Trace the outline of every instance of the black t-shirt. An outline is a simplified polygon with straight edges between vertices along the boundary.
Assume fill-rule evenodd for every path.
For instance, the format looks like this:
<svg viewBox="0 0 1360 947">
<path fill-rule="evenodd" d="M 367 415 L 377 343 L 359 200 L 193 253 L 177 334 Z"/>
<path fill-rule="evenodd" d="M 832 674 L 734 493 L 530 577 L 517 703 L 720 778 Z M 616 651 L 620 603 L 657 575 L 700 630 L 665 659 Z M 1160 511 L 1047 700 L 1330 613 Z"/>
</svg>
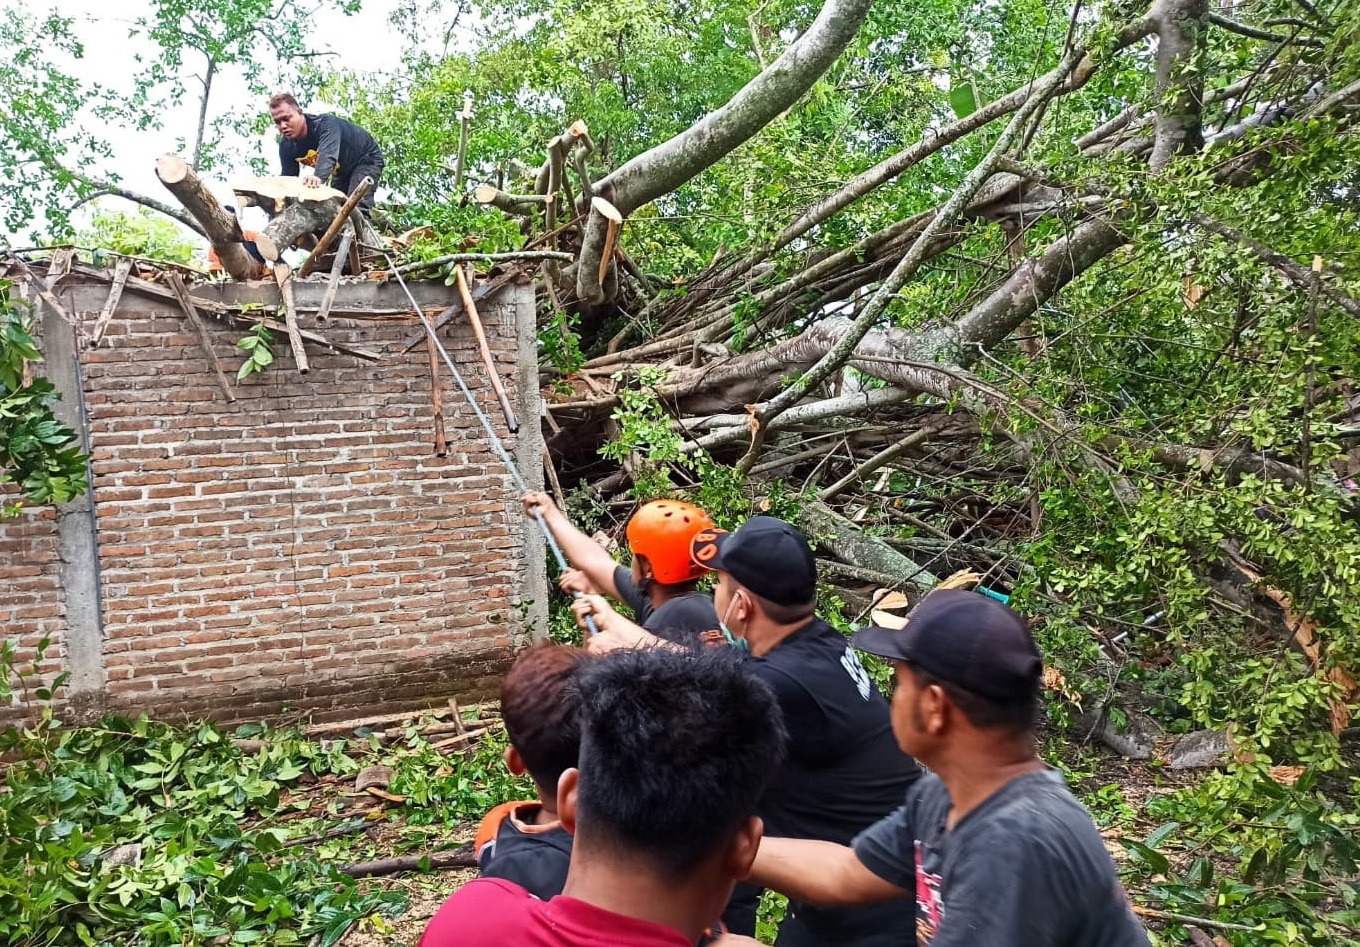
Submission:
<svg viewBox="0 0 1360 947">
<path fill-rule="evenodd" d="M 688 646 L 707 644 L 718 633 L 718 620 L 711 596 L 697 591 L 666 601 L 660 608 L 653 609 L 648 594 L 634 583 L 630 569 L 618 565 L 613 578 L 621 599 L 633 610 L 636 623 L 649 632 L 668 641 Z"/>
<path fill-rule="evenodd" d="M 513 815 L 506 814 L 493 840 L 478 853 L 481 877 L 505 879 L 517 884 L 544 901 L 561 894 L 564 887 L 571 855 L 573 836 L 557 823 L 549 827 L 522 830 L 514 815 L 526 814 L 538 808 L 536 804 L 526 804 Z"/>
<path fill-rule="evenodd" d="M 789 736 L 787 761 L 767 790 L 760 809 L 767 835 L 827 840 L 843 844 L 897 809 L 907 789 L 922 775 L 919 766 L 900 749 L 892 733 L 888 701 L 878 691 L 844 636 L 816 617 L 765 655 L 748 659 L 751 669 L 771 686 L 779 702 Z M 896 932 L 907 932 L 901 943 L 909 943 L 913 911 L 909 898 L 885 904 L 858 908 L 826 908 L 794 903 L 789 914 L 808 935 L 790 940 L 844 944 L 881 943 Z"/>
<path fill-rule="evenodd" d="M 306 164 L 313 167 L 318 178 L 325 182 L 334 177 L 341 181 L 347 181 L 349 172 L 362 163 L 382 163 L 382 153 L 377 143 L 367 131 L 359 126 L 329 114 L 316 115 L 304 113 L 307 125 L 307 134 L 301 139 L 281 138 L 279 148 L 281 172 L 285 177 L 299 175 L 299 164 Z"/>
<path fill-rule="evenodd" d="M 917 894 L 916 928 L 918 944 L 931 947 L 1148 947 L 1148 937 L 1132 912 L 1113 863 L 1089 815 L 1055 770 L 1043 770 L 1015 777 L 946 831 L 946 820 L 952 804 L 947 789 L 937 776 L 929 775 L 912 787 L 900 809 L 863 833 L 852 843 L 858 858 L 872 873 Z"/>
</svg>

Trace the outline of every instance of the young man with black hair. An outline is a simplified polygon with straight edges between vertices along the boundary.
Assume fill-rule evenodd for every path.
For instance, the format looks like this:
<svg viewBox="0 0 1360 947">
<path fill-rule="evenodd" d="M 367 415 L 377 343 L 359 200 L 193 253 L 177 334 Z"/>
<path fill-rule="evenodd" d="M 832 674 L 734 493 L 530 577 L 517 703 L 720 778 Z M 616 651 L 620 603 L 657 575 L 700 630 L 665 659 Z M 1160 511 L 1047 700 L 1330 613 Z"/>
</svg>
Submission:
<svg viewBox="0 0 1360 947">
<path fill-rule="evenodd" d="M 720 636 L 711 596 L 697 590 L 697 584 L 707 570 L 693 562 L 690 552 L 693 536 L 714 526 L 706 511 L 680 500 L 656 499 L 641 506 L 627 523 L 626 534 L 633 561 L 628 568 L 617 563 L 605 548 L 573 525 L 546 492 L 530 492 L 521 499 L 528 517 L 540 512 L 573 567 L 563 574 L 558 584 L 568 593 L 604 594 L 631 607 L 637 624 L 659 638 L 689 647 L 711 643 Z"/>
<path fill-rule="evenodd" d="M 510 745 L 505 752 L 506 765 L 513 775 L 530 775 L 538 791 L 538 801 L 507 802 L 491 810 L 478 828 L 474 845 L 482 876 L 511 880 L 544 901 L 562 892 L 573 846 L 571 834 L 563 828 L 557 812 L 557 784 L 563 772 L 577 765 L 580 738 L 578 721 L 579 699 L 572 682 L 580 668 L 592 658 L 579 649 L 555 645 L 536 645 L 523 650 L 501 684 L 500 707 Z"/>
<path fill-rule="evenodd" d="M 943 589 L 931 594 L 909 614 L 903 629 L 868 627 L 854 636 L 855 647 L 893 662 L 897 681 L 892 706 L 894 732 L 903 750 L 921 760 L 932 772 L 911 788 L 899 810 L 858 835 L 849 846 L 801 839 L 767 838 L 761 848 L 753 876 L 775 890 L 818 904 L 861 904 L 916 893 L 915 942 L 927 947 L 1147 947 L 1147 937 L 1130 908 L 1112 862 L 1087 811 L 1069 791 L 1059 773 L 1047 767 L 1036 755 L 1034 732 L 1043 664 L 1027 622 L 1010 608 L 971 592 Z M 902 930 L 900 944 L 912 943 L 912 931 Z"/>
<path fill-rule="evenodd" d="M 613 654 L 578 671 L 581 741 L 579 767 L 567 770 L 558 783 L 558 811 L 564 826 L 576 835 L 564 893 L 545 902 L 503 879 L 479 879 L 462 887 L 439 909 L 421 938 L 421 947 L 537 947 L 541 945 L 616 945 L 620 947 L 686 947 L 699 941 L 753 861 L 763 831 L 755 810 L 770 773 L 777 769 L 783 756 L 784 728 L 770 689 L 744 671 L 728 648 L 685 654 L 661 648 Z"/>
<path fill-rule="evenodd" d="M 303 112 L 294 96 L 288 93 L 279 93 L 269 99 L 271 120 L 280 134 L 279 156 L 282 176 L 300 176 L 300 165 L 311 165 L 315 174 L 301 178 L 304 186 L 313 187 L 328 184 L 350 195 L 365 177 L 372 178 L 373 185 L 359 203 L 359 208 L 368 212 L 374 205 L 374 195 L 384 164 L 383 152 L 370 133 L 359 126 L 329 114 Z"/>
<path fill-rule="evenodd" d="M 842 844 L 894 810 L 921 770 L 893 739 L 889 708 L 843 635 L 816 616 L 816 560 L 805 537 L 787 522 L 757 515 L 732 534 L 708 529 L 695 535 L 692 552 L 695 561 L 718 573 L 714 602 L 722 632 L 749 652 L 745 668 L 774 690 L 789 732 L 789 754 L 762 801 L 760 812 L 770 833 Z M 902 944 L 900 931 L 910 927 L 913 909 L 909 898 L 894 903 L 857 908 L 821 907 L 796 899 L 791 902 L 777 940 L 780 947 L 810 947 L 823 944 L 883 947 Z M 588 597 L 574 605 L 578 615 L 594 611 L 602 633 L 586 643 L 593 652 L 658 644 L 658 640 L 612 613 L 601 599 Z M 753 932 L 758 888 L 745 885 L 724 918 L 730 930 L 745 934 Z"/>
</svg>

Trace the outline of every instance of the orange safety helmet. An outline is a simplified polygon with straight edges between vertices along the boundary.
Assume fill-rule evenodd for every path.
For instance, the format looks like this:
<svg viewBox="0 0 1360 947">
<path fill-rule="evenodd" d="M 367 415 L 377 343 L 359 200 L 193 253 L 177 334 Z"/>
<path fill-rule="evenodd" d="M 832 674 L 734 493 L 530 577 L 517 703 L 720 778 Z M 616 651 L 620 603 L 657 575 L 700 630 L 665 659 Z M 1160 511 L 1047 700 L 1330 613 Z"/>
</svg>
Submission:
<svg viewBox="0 0 1360 947">
<path fill-rule="evenodd" d="M 653 576 L 657 582 L 668 585 L 682 583 L 699 577 L 709 570 L 695 563 L 690 552 L 692 537 L 700 531 L 713 528 L 714 524 L 705 511 L 687 502 L 671 500 L 654 500 L 643 505 L 627 524 L 626 534 L 632 554 L 645 556 L 652 568 Z"/>
</svg>

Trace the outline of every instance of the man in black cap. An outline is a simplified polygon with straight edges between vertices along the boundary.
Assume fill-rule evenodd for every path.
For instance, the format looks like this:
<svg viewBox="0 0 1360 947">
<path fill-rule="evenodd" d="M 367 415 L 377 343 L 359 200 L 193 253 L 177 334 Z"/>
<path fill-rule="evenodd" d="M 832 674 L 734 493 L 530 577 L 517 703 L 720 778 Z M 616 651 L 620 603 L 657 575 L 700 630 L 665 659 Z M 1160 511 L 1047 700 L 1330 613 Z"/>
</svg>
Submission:
<svg viewBox="0 0 1360 947">
<path fill-rule="evenodd" d="M 693 537 L 694 561 L 718 573 L 714 601 L 722 632 L 749 652 L 748 669 L 773 688 L 789 732 L 788 757 L 761 801 L 760 813 L 770 834 L 823 841 L 835 850 L 893 810 L 921 770 L 899 747 L 893 737 L 888 706 L 842 634 L 816 616 L 816 561 L 805 537 L 785 521 L 757 515 L 734 533 L 706 529 Z M 790 903 L 777 943 L 781 947 L 830 944 L 875 947 L 904 944 L 903 931 L 910 931 L 913 907 L 900 890 L 895 903 L 855 908 L 817 907 L 795 899 Z M 601 598 L 590 597 L 576 604 L 577 614 L 594 613 L 602 632 L 586 644 L 593 650 L 662 644 L 610 610 Z M 723 918 L 733 932 L 745 934 L 753 931 L 756 888 L 749 886 Z M 802 868 L 814 872 L 820 869 L 811 862 Z"/>
<path fill-rule="evenodd" d="M 932 772 L 912 786 L 899 810 L 861 833 L 848 846 L 797 839 L 765 838 L 752 877 L 772 888 L 813 903 L 840 905 L 869 903 L 916 893 L 916 942 L 925 947 L 1148 947 L 1146 933 L 1133 915 L 1110 858 L 1087 811 L 1067 788 L 1061 775 L 1036 756 L 1034 733 L 1042 675 L 1041 657 L 1026 621 L 1008 607 L 971 592 L 943 589 L 933 593 L 912 611 L 902 629 L 868 627 L 853 637 L 855 647 L 893 661 L 897 684 L 892 704 L 892 724 L 899 744 Z M 910 944 L 912 932 L 903 930 L 900 943 Z"/>
</svg>

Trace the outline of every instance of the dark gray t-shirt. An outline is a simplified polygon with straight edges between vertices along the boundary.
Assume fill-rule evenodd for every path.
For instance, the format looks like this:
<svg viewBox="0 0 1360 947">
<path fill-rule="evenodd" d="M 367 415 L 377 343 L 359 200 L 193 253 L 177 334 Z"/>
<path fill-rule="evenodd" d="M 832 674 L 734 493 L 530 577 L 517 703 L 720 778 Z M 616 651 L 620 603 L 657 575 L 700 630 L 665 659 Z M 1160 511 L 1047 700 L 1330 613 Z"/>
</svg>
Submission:
<svg viewBox="0 0 1360 947">
<path fill-rule="evenodd" d="M 633 610 L 636 623 L 649 632 L 665 640 L 690 647 L 714 644 L 722 640 L 711 595 L 696 591 L 669 600 L 654 611 L 648 593 L 633 582 L 631 571 L 627 567 L 619 566 L 615 569 L 614 580 L 621 599 Z"/>
<path fill-rule="evenodd" d="M 1133 914 L 1110 857 L 1087 811 L 1068 789 L 1061 775 L 1052 769 L 1017 776 L 962 819 L 950 832 L 944 828 L 952 800 L 938 776 L 927 775 L 910 788 L 903 807 L 858 835 L 852 844 L 860 861 L 876 875 L 916 894 L 916 940 L 926 947 L 1148 947 L 1147 935 Z"/>
</svg>

